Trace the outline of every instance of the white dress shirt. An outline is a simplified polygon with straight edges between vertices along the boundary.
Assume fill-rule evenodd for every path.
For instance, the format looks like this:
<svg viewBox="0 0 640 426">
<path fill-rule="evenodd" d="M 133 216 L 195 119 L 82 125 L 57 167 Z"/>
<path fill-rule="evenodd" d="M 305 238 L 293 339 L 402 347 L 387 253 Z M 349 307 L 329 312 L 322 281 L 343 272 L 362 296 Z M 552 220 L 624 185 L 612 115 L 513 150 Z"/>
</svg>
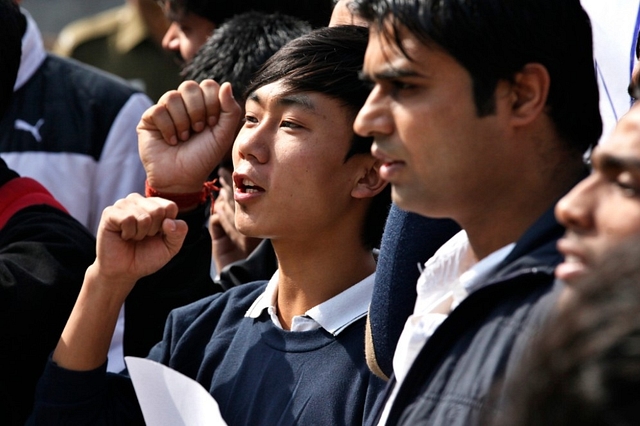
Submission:
<svg viewBox="0 0 640 426">
<path fill-rule="evenodd" d="M 382 413 L 379 425 L 384 425 L 398 390 L 401 384 L 419 352 L 437 328 L 460 303 L 470 294 L 487 285 L 487 278 L 512 250 L 516 243 L 509 244 L 478 261 L 471 247 L 465 231 L 460 231 L 440 248 L 426 263 L 417 283 L 417 298 L 413 313 L 407 320 L 397 345 L 393 360 L 393 367 L 396 383 Z"/>
</svg>

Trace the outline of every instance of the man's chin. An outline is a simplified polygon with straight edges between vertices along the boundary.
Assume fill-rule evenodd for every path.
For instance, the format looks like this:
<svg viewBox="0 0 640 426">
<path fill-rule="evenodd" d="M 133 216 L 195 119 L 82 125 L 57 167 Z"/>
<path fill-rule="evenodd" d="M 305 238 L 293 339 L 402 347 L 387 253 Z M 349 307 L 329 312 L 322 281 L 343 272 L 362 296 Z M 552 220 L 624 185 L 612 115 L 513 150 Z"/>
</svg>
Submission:
<svg viewBox="0 0 640 426">
<path fill-rule="evenodd" d="M 409 212 L 427 216 L 425 213 L 425 206 L 420 202 L 420 198 L 415 196 L 415 192 L 406 186 L 392 185 L 391 197 L 393 202 L 401 209 Z"/>
</svg>

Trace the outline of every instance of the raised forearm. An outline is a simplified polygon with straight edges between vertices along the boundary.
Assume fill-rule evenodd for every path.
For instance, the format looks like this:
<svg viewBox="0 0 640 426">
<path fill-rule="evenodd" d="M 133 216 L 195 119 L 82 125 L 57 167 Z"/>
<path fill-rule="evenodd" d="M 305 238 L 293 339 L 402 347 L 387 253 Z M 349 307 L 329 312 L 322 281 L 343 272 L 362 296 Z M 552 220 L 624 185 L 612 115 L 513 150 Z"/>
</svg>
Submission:
<svg viewBox="0 0 640 426">
<path fill-rule="evenodd" d="M 132 287 L 133 283 L 126 285 L 111 285 L 95 273 L 95 264 L 87 269 L 83 286 L 75 305 L 54 352 L 52 359 L 61 367 L 71 370 L 81 371 L 92 370 L 102 365 L 106 360 L 109 347 L 120 309 L 127 295 L 114 290 L 118 288 Z"/>
</svg>

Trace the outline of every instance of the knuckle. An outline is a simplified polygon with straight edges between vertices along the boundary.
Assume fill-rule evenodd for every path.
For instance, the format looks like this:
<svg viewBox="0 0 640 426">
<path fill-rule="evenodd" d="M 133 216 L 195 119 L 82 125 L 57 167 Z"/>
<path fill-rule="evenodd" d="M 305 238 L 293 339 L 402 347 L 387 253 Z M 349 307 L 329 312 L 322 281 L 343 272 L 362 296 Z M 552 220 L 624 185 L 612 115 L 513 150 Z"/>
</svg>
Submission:
<svg viewBox="0 0 640 426">
<path fill-rule="evenodd" d="M 190 91 L 197 90 L 199 87 L 198 83 L 192 80 L 185 80 L 185 81 L 181 83 L 178 87 L 178 91 Z"/>
<path fill-rule="evenodd" d="M 176 90 L 171 90 L 162 95 L 157 104 L 157 107 L 163 107 L 168 103 L 176 99 L 181 97 L 181 93 Z"/>
</svg>

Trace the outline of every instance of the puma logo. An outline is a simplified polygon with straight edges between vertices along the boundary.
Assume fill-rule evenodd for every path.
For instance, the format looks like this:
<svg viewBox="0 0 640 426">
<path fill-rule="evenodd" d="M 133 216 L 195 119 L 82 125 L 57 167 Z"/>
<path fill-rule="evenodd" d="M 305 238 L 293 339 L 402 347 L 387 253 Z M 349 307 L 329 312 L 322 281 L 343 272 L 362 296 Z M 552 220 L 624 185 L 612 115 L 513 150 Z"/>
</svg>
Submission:
<svg viewBox="0 0 640 426">
<path fill-rule="evenodd" d="M 16 120 L 14 125 L 15 129 L 30 132 L 36 140 L 38 142 L 42 142 L 41 136 L 39 132 L 40 127 L 44 124 L 44 118 L 39 119 L 35 125 L 31 125 L 25 121 L 18 119 Z"/>
</svg>

